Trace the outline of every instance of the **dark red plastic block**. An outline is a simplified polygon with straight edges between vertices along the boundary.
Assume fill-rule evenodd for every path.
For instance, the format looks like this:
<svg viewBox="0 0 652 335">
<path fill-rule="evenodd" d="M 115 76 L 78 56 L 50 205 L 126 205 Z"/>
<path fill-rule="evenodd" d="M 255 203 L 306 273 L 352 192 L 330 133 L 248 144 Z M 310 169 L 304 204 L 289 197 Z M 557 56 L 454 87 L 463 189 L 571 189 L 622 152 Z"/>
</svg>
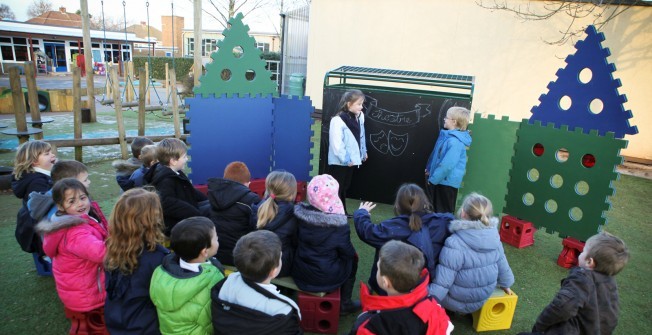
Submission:
<svg viewBox="0 0 652 335">
<path fill-rule="evenodd" d="M 585 243 L 571 237 L 568 237 L 562 240 L 562 244 L 564 247 L 558 258 L 557 263 L 560 266 L 566 268 L 570 268 L 578 265 L 578 258 L 580 254 L 583 250 Z"/>
<path fill-rule="evenodd" d="M 340 289 L 336 290 L 322 297 L 316 296 L 301 292 L 298 293 L 298 305 L 300 309 L 302 318 L 301 321 L 301 328 L 306 332 L 325 334 L 337 334 L 339 322 L 340 302 Z"/>
<path fill-rule="evenodd" d="M 534 244 L 534 233 L 537 231 L 531 223 L 509 215 L 506 215 L 502 217 L 499 235 L 502 241 L 517 248 L 523 248 Z"/>
</svg>

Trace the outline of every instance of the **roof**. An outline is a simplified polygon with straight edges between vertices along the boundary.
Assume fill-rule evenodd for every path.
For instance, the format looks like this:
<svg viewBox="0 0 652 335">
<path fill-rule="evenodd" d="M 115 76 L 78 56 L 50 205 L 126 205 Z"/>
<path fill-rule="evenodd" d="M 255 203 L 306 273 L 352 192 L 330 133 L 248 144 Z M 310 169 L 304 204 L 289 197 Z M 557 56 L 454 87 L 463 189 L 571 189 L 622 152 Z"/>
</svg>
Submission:
<svg viewBox="0 0 652 335">
<path fill-rule="evenodd" d="M 38 24 L 19 22 L 14 21 L 0 20 L 0 31 L 31 34 L 37 35 L 58 36 L 66 37 L 83 38 L 83 33 L 81 28 Z M 125 39 L 130 42 L 147 43 L 147 39 L 138 38 L 134 33 L 129 33 L 119 32 L 106 31 L 106 40 L 119 40 L 124 41 Z M 98 30 L 90 30 L 91 38 L 97 40 L 104 40 L 104 31 Z"/>
<path fill-rule="evenodd" d="M 147 40 L 148 32 L 148 28 L 147 24 L 142 23 L 140 24 L 135 24 L 127 27 L 127 31 L 135 34 L 135 36 L 142 38 Z M 163 35 L 161 31 L 155 27 L 149 26 L 149 32 L 150 40 L 162 40 Z"/>
<path fill-rule="evenodd" d="M 82 24 L 80 15 L 73 13 L 69 13 L 65 11 L 65 8 L 62 8 L 58 11 L 49 11 L 39 16 L 26 21 L 25 22 L 29 23 L 51 25 L 63 26 L 72 27 L 76 27 L 81 28 Z"/>
</svg>

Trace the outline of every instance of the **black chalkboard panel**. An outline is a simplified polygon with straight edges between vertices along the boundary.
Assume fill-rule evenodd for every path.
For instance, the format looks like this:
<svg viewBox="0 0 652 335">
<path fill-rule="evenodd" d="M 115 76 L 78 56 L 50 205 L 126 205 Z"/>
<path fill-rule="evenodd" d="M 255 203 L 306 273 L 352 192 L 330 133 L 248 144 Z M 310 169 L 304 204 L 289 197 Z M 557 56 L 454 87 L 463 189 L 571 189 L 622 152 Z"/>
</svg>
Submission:
<svg viewBox="0 0 652 335">
<path fill-rule="evenodd" d="M 366 87 L 360 88 L 366 96 L 364 107 L 366 140 L 369 159 L 354 173 L 352 184 L 346 195 L 351 198 L 390 204 L 394 202 L 395 193 L 401 184 L 409 182 L 425 187 L 425 169 L 427 161 L 437 138 L 447 110 L 453 106 L 462 106 L 470 109 L 470 100 L 458 97 L 453 98 L 428 92 L 421 95 L 417 93 L 394 92 Z M 346 88 L 338 87 L 325 87 L 324 92 L 322 119 L 320 158 L 319 174 L 327 173 L 328 169 L 329 121 L 336 112 L 339 101 Z"/>
</svg>

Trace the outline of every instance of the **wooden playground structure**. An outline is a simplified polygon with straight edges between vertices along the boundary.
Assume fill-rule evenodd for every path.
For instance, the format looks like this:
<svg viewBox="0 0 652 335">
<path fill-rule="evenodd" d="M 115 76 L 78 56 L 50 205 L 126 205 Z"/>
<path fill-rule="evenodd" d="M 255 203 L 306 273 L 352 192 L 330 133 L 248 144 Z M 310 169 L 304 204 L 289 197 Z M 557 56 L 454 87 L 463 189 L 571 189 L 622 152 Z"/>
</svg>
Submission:
<svg viewBox="0 0 652 335">
<path fill-rule="evenodd" d="M 118 137 L 92 138 L 82 138 L 82 102 L 81 69 L 77 67 L 73 68 L 73 80 L 72 84 L 73 100 L 73 116 L 74 124 L 73 139 L 44 140 L 52 145 L 55 151 L 57 147 L 75 147 L 75 160 L 82 161 L 82 146 L 120 145 L 122 158 L 126 160 L 129 156 L 127 145 L 134 137 L 127 137 L 123 117 L 123 104 L 119 83 L 117 66 L 108 67 L 110 78 L 112 98 L 111 102 L 114 106 L 118 131 Z M 36 80 L 31 62 L 26 62 L 25 67 L 26 72 L 25 76 L 31 118 L 27 118 L 24 100 L 20 82 L 20 76 L 18 68 L 10 68 L 10 84 L 12 91 L 12 99 L 15 111 L 16 129 L 2 129 L 3 134 L 17 136 L 20 144 L 27 142 L 32 135 L 37 139 L 43 139 L 43 132 L 42 125 L 53 121 L 55 119 L 42 117 L 39 109 L 38 102 Z M 138 136 L 145 136 L 145 114 L 150 111 L 164 109 L 161 107 L 155 106 L 148 108 L 146 104 L 146 85 L 140 84 L 139 88 L 138 101 L 135 105 L 129 102 L 125 103 L 138 108 Z M 186 136 L 181 134 L 178 97 L 175 91 L 171 96 L 171 110 L 174 127 L 174 134 L 168 135 L 146 136 L 155 142 L 167 138 L 173 137 L 185 140 Z M 176 75 L 174 69 L 170 69 L 170 86 L 176 89 Z M 139 71 L 141 78 L 146 78 L 146 71 L 142 67 Z M 90 106 L 94 106 L 95 100 L 88 100 Z M 33 128 L 28 128 L 28 123 L 32 124 Z M 125 91 L 129 88 L 125 84 Z"/>
</svg>

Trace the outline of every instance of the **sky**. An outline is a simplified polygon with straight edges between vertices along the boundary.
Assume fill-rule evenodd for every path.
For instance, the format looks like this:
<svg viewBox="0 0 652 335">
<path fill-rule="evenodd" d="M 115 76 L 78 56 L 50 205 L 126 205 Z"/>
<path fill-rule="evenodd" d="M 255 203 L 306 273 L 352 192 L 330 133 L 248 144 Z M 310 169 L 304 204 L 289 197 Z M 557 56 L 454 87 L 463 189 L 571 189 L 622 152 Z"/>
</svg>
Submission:
<svg viewBox="0 0 652 335">
<path fill-rule="evenodd" d="M 174 16 L 184 16 L 185 29 L 193 29 L 193 2 L 188 0 L 149 0 L 149 14 L 151 26 L 161 30 L 161 15 L 170 16 L 172 12 L 172 3 L 174 6 Z M 270 8 L 266 10 L 258 10 L 258 14 L 245 17 L 244 23 L 249 25 L 251 32 L 277 32 L 280 20 L 278 9 Z M 147 0 L 125 0 L 126 16 L 128 25 L 137 24 L 143 21 L 147 22 Z M 28 7 L 35 1 L 31 0 L 0 0 L 0 3 L 7 4 L 12 10 L 16 16 L 16 21 L 24 21 L 28 19 L 27 13 Z M 104 0 L 104 12 L 105 18 L 113 17 L 117 21 L 124 16 L 122 0 Z M 53 6 L 53 10 L 58 10 L 61 6 L 65 7 L 67 12 L 74 13 L 80 8 L 80 0 L 48 0 Z M 220 30 L 224 27 L 208 15 L 204 14 L 202 18 L 202 25 L 204 29 L 211 29 Z M 87 0 L 90 14 L 101 18 L 101 0 Z M 202 3 L 203 9 L 216 13 L 208 1 L 204 0 Z"/>
</svg>

